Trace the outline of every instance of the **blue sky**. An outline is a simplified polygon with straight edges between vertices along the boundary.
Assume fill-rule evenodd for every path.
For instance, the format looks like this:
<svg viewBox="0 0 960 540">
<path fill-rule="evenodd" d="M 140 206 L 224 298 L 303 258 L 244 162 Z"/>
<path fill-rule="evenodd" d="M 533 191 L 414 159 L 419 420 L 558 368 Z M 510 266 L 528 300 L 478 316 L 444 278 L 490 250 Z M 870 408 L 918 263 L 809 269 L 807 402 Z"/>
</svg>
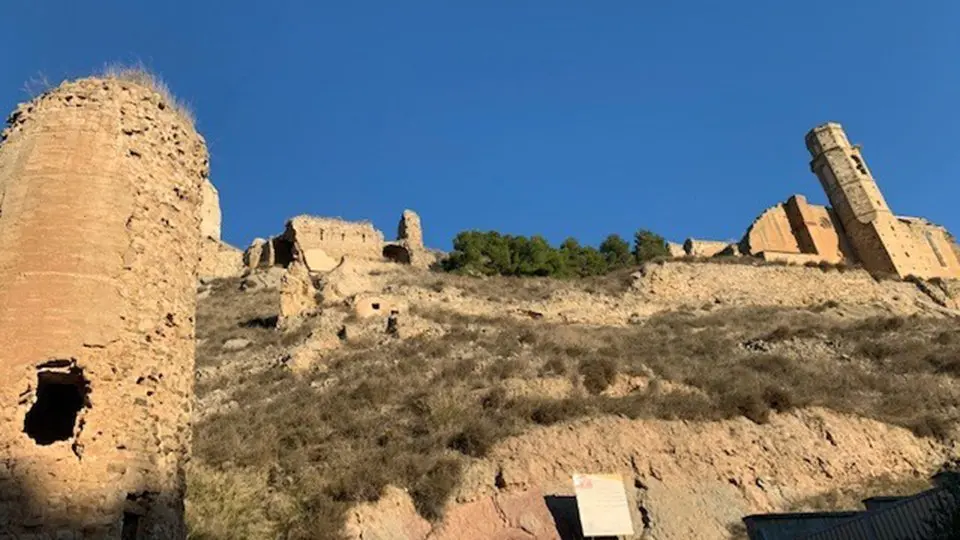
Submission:
<svg viewBox="0 0 960 540">
<path fill-rule="evenodd" d="M 224 240 L 243 247 L 254 237 L 279 233 L 286 218 L 302 213 L 371 220 L 391 238 L 402 209 L 413 208 L 422 215 L 427 243 L 446 250 L 457 231 L 471 229 L 543 235 L 556 244 L 569 235 L 594 246 L 609 232 L 628 235 L 642 226 L 679 241 L 688 236 L 735 240 L 763 209 L 799 191 L 818 203 L 826 200 L 809 168 L 802 137 L 809 128 L 828 120 L 843 123 L 852 141 L 862 143 L 865 156 L 895 213 L 925 216 L 959 233 L 960 168 L 960 2 L 921 1 L 911 5 L 889 1 L 719 1 L 685 2 L 530 0 L 362 2 L 140 1 L 9 0 L 0 4 L 0 109 L 7 111 L 26 98 L 24 84 L 43 75 L 53 83 L 94 72 L 109 61 L 144 62 L 194 108 L 211 153 L 212 177 L 221 194 Z"/>
</svg>

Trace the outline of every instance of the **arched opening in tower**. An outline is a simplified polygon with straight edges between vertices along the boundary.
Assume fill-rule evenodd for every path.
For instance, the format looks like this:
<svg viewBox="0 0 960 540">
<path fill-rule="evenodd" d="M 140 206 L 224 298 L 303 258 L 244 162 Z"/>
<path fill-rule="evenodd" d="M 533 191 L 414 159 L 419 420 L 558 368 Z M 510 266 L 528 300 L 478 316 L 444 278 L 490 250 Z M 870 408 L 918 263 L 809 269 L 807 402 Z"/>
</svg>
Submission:
<svg viewBox="0 0 960 540">
<path fill-rule="evenodd" d="M 393 244 L 389 244 L 384 247 L 382 251 L 383 257 L 394 262 L 406 264 L 410 264 L 411 260 L 409 252 L 405 247 Z"/>
<path fill-rule="evenodd" d="M 68 440 L 73 437 L 78 415 L 84 407 L 88 407 L 89 382 L 83 377 L 82 369 L 74 366 L 67 371 L 40 370 L 38 376 L 35 403 L 27 413 L 24 422 L 24 432 L 39 445 L 48 445 L 58 441 Z"/>
</svg>

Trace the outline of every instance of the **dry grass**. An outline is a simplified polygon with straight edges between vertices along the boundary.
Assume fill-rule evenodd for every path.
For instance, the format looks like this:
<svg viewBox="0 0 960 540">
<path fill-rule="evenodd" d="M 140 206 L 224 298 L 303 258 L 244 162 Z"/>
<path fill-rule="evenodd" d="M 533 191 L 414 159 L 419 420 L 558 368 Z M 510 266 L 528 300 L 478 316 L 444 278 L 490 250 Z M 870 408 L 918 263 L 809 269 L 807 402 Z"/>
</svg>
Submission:
<svg viewBox="0 0 960 540">
<path fill-rule="evenodd" d="M 706 316 L 675 311 L 627 328 L 591 328 L 462 315 L 451 311 L 419 310 L 417 315 L 435 320 L 449 329 L 443 337 L 396 340 L 378 347 L 350 346 L 338 351 L 327 364 L 328 371 L 297 379 L 281 370 L 266 370 L 233 393 L 241 407 L 208 418 L 196 426 L 194 454 L 209 471 L 266 478 L 266 492 L 282 494 L 291 511 L 269 513 L 267 503 L 231 489 L 213 490 L 235 500 L 218 502 L 228 514 L 236 507 L 254 503 L 273 529 L 287 538 L 336 537 L 347 507 L 358 502 L 376 500 L 387 483 L 408 488 L 421 515 L 437 520 L 466 460 L 484 456 L 498 441 L 538 425 L 548 425 L 584 416 L 614 414 L 635 418 L 717 420 L 741 416 L 763 424 L 773 412 L 814 405 L 866 416 L 906 427 L 923 436 L 947 437 L 958 416 L 960 393 L 953 377 L 960 373 L 960 332 L 953 321 L 918 318 L 878 318 L 852 323 L 830 316 L 827 306 L 810 310 L 752 309 L 717 310 Z M 219 362 L 223 356 L 213 344 L 233 336 L 258 332 L 256 339 L 283 340 L 273 330 L 237 327 L 239 323 L 260 316 L 258 292 L 242 300 L 229 300 L 232 285 L 226 280 L 200 307 L 197 332 L 208 341 L 198 350 L 200 364 Z M 574 381 L 573 393 L 560 398 L 511 396 L 505 389 L 505 380 L 533 380 L 544 375 L 562 375 Z M 650 389 L 615 398 L 603 392 L 619 375 L 648 376 L 655 374 Z M 695 388 L 695 393 L 664 392 L 656 381 L 671 381 Z M 519 294 L 540 295 L 555 290 L 534 280 L 523 280 L 528 287 Z M 506 294 L 518 294 L 501 280 L 476 281 Z M 212 491 L 208 489 L 192 492 L 200 507 Z M 742 344 L 759 341 L 766 345 L 758 353 Z"/>
<path fill-rule="evenodd" d="M 148 88 L 158 93 L 169 106 L 191 126 L 195 126 L 196 122 L 195 114 L 188 104 L 177 98 L 159 75 L 150 71 L 141 61 L 129 65 L 118 63 L 107 64 L 97 75 L 104 78 L 124 81 Z"/>
<path fill-rule="evenodd" d="M 818 494 L 795 502 L 785 512 L 803 512 L 857 510 L 863 510 L 862 500 L 879 496 L 910 496 L 933 487 L 932 483 L 927 476 L 905 477 L 880 476 L 873 478 L 862 484 L 847 486 Z"/>
</svg>

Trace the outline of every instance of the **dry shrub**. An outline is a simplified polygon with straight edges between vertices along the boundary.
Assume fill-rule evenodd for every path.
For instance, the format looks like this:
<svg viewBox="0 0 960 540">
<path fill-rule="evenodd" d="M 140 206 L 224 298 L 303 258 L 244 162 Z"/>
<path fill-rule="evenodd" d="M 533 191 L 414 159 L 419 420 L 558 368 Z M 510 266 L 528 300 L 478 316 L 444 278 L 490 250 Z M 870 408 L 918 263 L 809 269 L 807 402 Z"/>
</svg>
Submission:
<svg viewBox="0 0 960 540">
<path fill-rule="evenodd" d="M 228 472 L 214 470 L 199 464 L 191 464 L 187 474 L 186 518 L 190 529 L 189 539 L 218 540 L 224 538 L 268 538 L 277 536 L 277 527 L 261 503 L 269 498 L 269 490 L 262 473 L 234 469 Z M 275 507 L 275 512 L 282 509 Z"/>
<path fill-rule="evenodd" d="M 792 502 L 785 511 L 792 512 L 831 511 L 856 510 L 863 508 L 862 500 L 868 498 L 879 496 L 909 496 L 933 487 L 927 475 L 897 477 L 890 475 L 882 475 L 858 484 L 845 486 Z"/>
<path fill-rule="evenodd" d="M 614 359 L 607 357 L 582 359 L 579 366 L 579 371 L 583 378 L 583 386 L 592 394 L 599 394 L 613 383 L 618 373 L 617 365 Z"/>
</svg>

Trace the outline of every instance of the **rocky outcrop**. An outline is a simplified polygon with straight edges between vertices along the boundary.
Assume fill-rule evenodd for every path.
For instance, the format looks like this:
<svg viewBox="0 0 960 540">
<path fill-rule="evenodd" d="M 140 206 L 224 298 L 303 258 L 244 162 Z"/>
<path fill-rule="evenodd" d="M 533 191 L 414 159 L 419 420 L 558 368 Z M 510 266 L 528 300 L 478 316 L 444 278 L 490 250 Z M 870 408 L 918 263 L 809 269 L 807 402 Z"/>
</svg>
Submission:
<svg viewBox="0 0 960 540">
<path fill-rule="evenodd" d="M 352 512 L 346 527 L 347 537 L 351 540 L 457 540 L 474 539 L 497 540 L 561 540 L 542 493 L 535 490 L 491 495 L 472 502 L 451 507 L 442 522 L 433 525 L 418 515 L 409 496 L 405 491 L 389 486 L 378 503 L 361 505 Z"/>
</svg>

